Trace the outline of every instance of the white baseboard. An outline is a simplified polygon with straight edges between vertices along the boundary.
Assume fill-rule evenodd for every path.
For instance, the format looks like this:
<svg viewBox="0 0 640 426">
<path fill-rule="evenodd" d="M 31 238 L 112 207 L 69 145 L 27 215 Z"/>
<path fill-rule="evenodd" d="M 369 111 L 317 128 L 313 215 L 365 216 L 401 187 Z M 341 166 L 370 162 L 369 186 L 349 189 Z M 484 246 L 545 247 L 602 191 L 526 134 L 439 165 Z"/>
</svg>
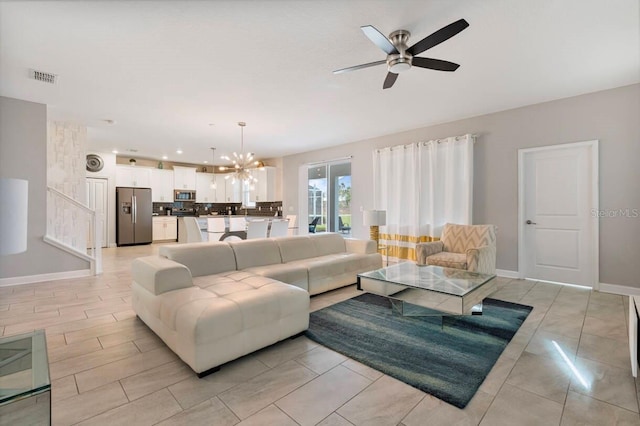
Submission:
<svg viewBox="0 0 640 426">
<path fill-rule="evenodd" d="M 113 243 L 112 243 L 108 245 L 108 248 L 117 248 L 117 244 Z"/>
<path fill-rule="evenodd" d="M 633 296 L 640 296 L 640 288 L 626 286 L 620 285 L 603 283 L 599 283 L 599 291 L 609 293 L 622 295 Z"/>
<path fill-rule="evenodd" d="M 496 275 L 500 277 L 517 279 L 518 277 L 519 279 L 519 275 L 518 271 L 512 271 L 508 270 L 496 269 Z"/>
<path fill-rule="evenodd" d="M 26 284 L 49 281 L 84 277 L 91 276 L 91 271 L 89 268 L 84 270 L 80 270 L 60 272 L 26 276 L 4 278 L 0 278 L 0 287 Z"/>
</svg>

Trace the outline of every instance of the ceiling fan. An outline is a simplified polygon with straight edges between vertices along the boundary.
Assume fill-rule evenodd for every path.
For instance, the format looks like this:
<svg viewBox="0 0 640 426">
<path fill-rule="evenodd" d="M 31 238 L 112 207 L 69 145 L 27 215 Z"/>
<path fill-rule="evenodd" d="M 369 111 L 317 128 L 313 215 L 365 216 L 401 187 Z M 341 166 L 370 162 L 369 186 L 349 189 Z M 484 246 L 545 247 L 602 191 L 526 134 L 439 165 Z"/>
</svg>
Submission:
<svg viewBox="0 0 640 426">
<path fill-rule="evenodd" d="M 437 59 L 418 57 L 415 56 L 451 38 L 469 26 L 468 22 L 463 18 L 446 26 L 417 42 L 412 47 L 407 47 L 407 42 L 410 36 L 410 32 L 406 30 L 398 30 L 391 33 L 387 39 L 381 32 L 371 25 L 362 26 L 361 29 L 370 40 L 387 54 L 388 59 L 336 70 L 332 73 L 337 74 L 384 64 L 388 64 L 388 72 L 383 85 L 383 89 L 392 88 L 399 74 L 409 69 L 413 66 L 441 71 L 455 71 L 460 65 L 455 63 Z"/>
</svg>

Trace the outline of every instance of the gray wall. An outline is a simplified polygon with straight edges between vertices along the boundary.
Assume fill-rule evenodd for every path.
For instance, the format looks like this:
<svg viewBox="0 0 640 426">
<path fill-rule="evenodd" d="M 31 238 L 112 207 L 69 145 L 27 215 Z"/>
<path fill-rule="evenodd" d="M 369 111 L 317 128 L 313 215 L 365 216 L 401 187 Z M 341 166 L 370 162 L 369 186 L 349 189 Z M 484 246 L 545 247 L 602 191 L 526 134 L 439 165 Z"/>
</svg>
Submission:
<svg viewBox="0 0 640 426">
<path fill-rule="evenodd" d="M 283 158 L 283 198 L 285 213 L 297 213 L 298 201 L 298 167 L 303 164 L 352 155 L 352 232 L 356 238 L 366 238 L 369 232 L 362 224 L 360 208 L 369 209 L 373 207 L 372 187 L 372 150 L 378 148 L 470 133 L 478 135 L 474 159 L 474 190 L 473 223 L 492 223 L 499 227 L 497 268 L 518 271 L 517 224 L 517 149 L 598 139 L 600 143 L 600 209 L 640 208 L 640 88 L 639 84 L 623 87 L 422 128 Z M 640 254 L 640 218 L 600 218 L 600 282 L 640 288 L 640 277 L 634 264 Z"/>
<path fill-rule="evenodd" d="M 0 257 L 0 278 L 16 277 L 88 269 L 89 263 L 43 242 L 46 229 L 46 203 L 47 167 L 46 163 L 47 143 L 47 120 L 46 105 L 4 97 L 0 97 L 0 177 L 25 179 L 29 181 L 28 213 L 28 233 L 27 252 Z"/>
</svg>

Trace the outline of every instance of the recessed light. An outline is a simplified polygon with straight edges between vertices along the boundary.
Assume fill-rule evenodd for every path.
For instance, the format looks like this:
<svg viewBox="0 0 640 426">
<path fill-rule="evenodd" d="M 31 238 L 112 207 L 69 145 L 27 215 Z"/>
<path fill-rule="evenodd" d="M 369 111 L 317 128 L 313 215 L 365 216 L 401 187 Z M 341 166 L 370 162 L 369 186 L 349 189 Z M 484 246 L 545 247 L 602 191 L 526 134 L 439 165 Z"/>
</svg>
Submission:
<svg viewBox="0 0 640 426">
<path fill-rule="evenodd" d="M 215 124 L 214 123 L 210 123 L 207 125 L 211 126 L 215 126 Z"/>
<path fill-rule="evenodd" d="M 118 154 L 118 150 L 113 150 L 112 153 L 114 154 Z"/>
<path fill-rule="evenodd" d="M 176 151 L 177 154 L 181 154 L 184 152 L 180 149 L 179 149 L 177 150 Z"/>
<path fill-rule="evenodd" d="M 168 158 L 168 156 L 164 155 L 162 157 L 163 160 L 167 160 Z"/>
<path fill-rule="evenodd" d="M 205 160 L 202 162 L 206 164 L 209 162 L 206 160 Z"/>
<path fill-rule="evenodd" d="M 116 124 L 116 121 L 112 119 L 104 119 L 103 121 L 108 124 L 111 125 Z"/>
</svg>

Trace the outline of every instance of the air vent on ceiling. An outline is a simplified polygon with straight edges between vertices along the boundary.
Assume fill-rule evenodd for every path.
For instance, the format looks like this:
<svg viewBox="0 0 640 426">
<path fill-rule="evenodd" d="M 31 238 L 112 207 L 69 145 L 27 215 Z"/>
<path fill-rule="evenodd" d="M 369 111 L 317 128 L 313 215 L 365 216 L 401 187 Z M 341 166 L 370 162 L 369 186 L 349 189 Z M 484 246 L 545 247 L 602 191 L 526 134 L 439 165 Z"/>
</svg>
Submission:
<svg viewBox="0 0 640 426">
<path fill-rule="evenodd" d="M 57 80 L 57 75 L 52 73 L 30 69 L 29 72 L 30 78 L 32 78 L 38 81 L 39 81 L 51 84 L 56 84 Z"/>
</svg>

